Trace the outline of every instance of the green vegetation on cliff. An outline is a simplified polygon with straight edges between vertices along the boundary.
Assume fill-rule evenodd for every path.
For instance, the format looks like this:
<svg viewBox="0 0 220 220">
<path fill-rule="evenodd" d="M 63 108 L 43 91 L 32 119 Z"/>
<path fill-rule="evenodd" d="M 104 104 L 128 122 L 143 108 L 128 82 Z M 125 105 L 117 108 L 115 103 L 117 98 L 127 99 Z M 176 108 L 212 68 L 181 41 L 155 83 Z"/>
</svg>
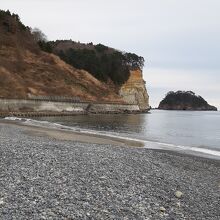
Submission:
<svg viewBox="0 0 220 220">
<path fill-rule="evenodd" d="M 160 103 L 158 108 L 160 109 L 171 110 L 210 110 L 215 111 L 218 109 L 217 108 L 208 104 L 201 96 L 197 96 L 194 92 L 190 91 L 176 91 L 178 92 L 169 91 L 166 96 Z"/>
<path fill-rule="evenodd" d="M 63 60 L 74 67 L 79 69 L 83 69 L 91 73 L 95 77 L 99 80 L 106 82 L 110 79 L 116 84 L 120 85 L 127 81 L 130 75 L 130 69 L 142 69 L 144 65 L 144 58 L 135 54 L 131 53 L 126 53 L 113 49 L 101 44 L 94 45 L 91 43 L 87 44 L 77 43 L 73 41 L 59 41 L 53 42 L 39 41 L 39 45 L 41 49 L 47 52 L 52 52 L 59 56 Z"/>
</svg>

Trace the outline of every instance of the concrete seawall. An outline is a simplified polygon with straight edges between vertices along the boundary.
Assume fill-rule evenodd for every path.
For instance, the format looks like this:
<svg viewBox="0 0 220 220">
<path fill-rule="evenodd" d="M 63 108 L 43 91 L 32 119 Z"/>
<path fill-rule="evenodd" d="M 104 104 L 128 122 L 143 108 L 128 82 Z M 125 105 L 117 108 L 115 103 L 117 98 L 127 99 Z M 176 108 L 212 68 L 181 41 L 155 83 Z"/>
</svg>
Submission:
<svg viewBox="0 0 220 220">
<path fill-rule="evenodd" d="M 138 105 L 134 105 L 128 104 L 130 105 L 122 104 L 105 104 L 93 103 L 89 109 L 90 112 L 99 112 L 97 113 L 102 112 L 124 112 L 129 111 L 127 112 L 131 111 L 130 112 L 140 111 L 140 109 Z"/>
<path fill-rule="evenodd" d="M 7 114 L 11 113 L 11 115 L 15 114 L 26 113 L 34 113 L 35 117 L 37 112 L 41 117 L 42 113 L 46 113 L 49 115 L 50 114 L 59 113 L 63 115 L 67 114 L 68 115 L 76 113 L 115 113 L 132 112 L 136 112 L 140 111 L 140 109 L 138 105 L 123 104 L 119 104 L 111 103 L 113 104 L 105 103 L 100 103 L 78 102 L 66 102 L 38 100 L 33 100 L 13 99 L 0 99 L 0 111 L 1 115 Z"/>
<path fill-rule="evenodd" d="M 87 108 L 88 104 L 89 103 L 80 103 L 60 102 L 50 101 L 32 100 L 12 99 L 0 99 L 0 111 L 5 112 L 13 112 L 11 111 L 18 112 L 43 112 L 47 111 L 56 112 L 72 112 L 83 111 Z"/>
</svg>

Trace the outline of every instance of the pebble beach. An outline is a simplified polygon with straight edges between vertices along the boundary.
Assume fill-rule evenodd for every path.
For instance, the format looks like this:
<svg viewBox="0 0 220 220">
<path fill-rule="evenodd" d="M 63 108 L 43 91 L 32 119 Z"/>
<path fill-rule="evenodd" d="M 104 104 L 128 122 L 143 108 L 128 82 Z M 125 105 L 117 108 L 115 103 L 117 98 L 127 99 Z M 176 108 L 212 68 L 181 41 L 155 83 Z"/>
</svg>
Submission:
<svg viewBox="0 0 220 220">
<path fill-rule="evenodd" d="M 43 132 L 32 132 L 30 128 L 13 124 L 0 122 L 0 219 L 67 219 L 119 219 L 180 220 L 184 219 L 191 220 L 220 220 L 220 161 L 156 150 L 151 150 L 135 146 L 128 146 L 112 141 L 101 142 L 89 143 L 89 137 L 85 135 L 80 139 L 58 138 L 50 136 Z"/>
</svg>

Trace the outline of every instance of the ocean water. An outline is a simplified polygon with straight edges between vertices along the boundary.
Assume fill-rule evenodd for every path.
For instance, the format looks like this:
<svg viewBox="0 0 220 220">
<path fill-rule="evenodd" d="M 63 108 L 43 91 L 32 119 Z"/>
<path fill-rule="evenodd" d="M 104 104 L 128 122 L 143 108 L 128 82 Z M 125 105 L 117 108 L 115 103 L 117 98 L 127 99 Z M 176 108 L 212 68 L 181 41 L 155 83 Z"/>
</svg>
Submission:
<svg viewBox="0 0 220 220">
<path fill-rule="evenodd" d="M 40 118 L 39 120 L 52 122 L 72 127 L 83 129 L 109 133 L 124 137 L 128 137 L 143 140 L 162 143 L 177 145 L 206 148 L 220 151 L 220 112 L 178 111 L 174 111 L 152 110 L 150 114 L 121 115 L 81 115 L 70 117 L 50 117 Z"/>
<path fill-rule="evenodd" d="M 62 129 L 76 129 L 85 132 L 90 132 L 110 136 L 117 136 L 128 139 L 133 139 L 143 141 L 146 147 L 171 150 L 178 150 L 192 152 L 203 153 L 220 157 L 220 112 L 179 111 L 173 111 L 153 110 L 148 114 L 132 114 L 128 115 L 124 114 L 108 115 L 110 114 L 96 115 L 80 115 L 68 117 L 50 117 L 36 118 L 41 121 L 41 125 L 47 126 L 49 121 L 50 126 L 53 125 L 56 127 L 62 125 Z M 29 124 L 36 123 L 36 119 L 31 121 L 29 119 Z"/>
</svg>

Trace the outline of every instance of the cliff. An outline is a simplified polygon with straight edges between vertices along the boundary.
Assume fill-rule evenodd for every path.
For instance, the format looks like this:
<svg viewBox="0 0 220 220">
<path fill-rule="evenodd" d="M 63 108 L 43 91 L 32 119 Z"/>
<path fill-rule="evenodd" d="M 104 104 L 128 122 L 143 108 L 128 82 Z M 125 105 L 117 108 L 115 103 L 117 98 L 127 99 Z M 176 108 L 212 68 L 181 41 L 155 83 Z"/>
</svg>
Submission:
<svg viewBox="0 0 220 220">
<path fill-rule="evenodd" d="M 201 96 L 197 96 L 194 92 L 190 91 L 179 91 L 175 92 L 171 91 L 166 96 L 160 103 L 158 108 L 160 109 L 167 110 L 185 110 L 204 111 L 217 111 L 217 108 L 208 104 Z"/>
<path fill-rule="evenodd" d="M 98 79 L 102 81 L 107 81 L 108 85 L 118 94 L 122 97 L 125 102 L 131 104 L 138 104 L 142 111 L 149 109 L 149 97 L 145 86 L 145 82 L 142 75 L 142 70 L 144 63 L 144 58 L 130 53 L 124 53 L 112 48 L 106 46 L 101 44 L 95 45 L 91 43 L 87 44 L 71 41 L 65 41 L 61 41 L 49 42 L 50 47 L 52 51 L 62 59 L 68 62 L 72 65 L 87 69 L 89 71 Z M 80 56 L 80 61 L 77 62 L 77 57 Z"/>
<path fill-rule="evenodd" d="M 119 91 L 119 93 L 123 98 L 123 100 L 127 103 L 134 104 L 138 104 L 141 110 L 145 110 L 149 109 L 149 96 L 146 89 L 145 85 L 145 81 L 143 80 L 142 71 L 140 70 L 134 70 L 130 71 L 130 76 L 128 80 L 122 85 Z"/>
</svg>

